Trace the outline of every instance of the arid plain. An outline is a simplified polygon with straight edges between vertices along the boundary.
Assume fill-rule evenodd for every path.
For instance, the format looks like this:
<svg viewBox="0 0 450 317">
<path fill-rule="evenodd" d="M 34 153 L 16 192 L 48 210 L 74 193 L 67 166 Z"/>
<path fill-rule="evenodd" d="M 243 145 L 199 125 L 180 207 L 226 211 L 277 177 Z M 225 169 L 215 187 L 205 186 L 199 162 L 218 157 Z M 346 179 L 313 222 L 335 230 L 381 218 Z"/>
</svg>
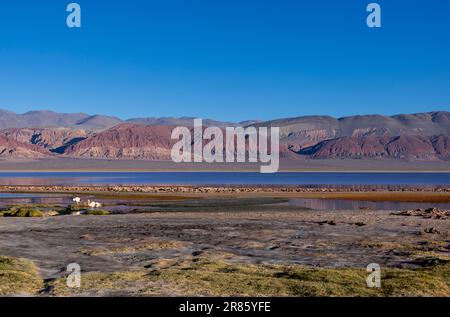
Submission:
<svg viewBox="0 0 450 317">
<path fill-rule="evenodd" d="M 421 191 L 331 191 L 324 189 L 281 190 L 277 188 L 255 189 L 249 188 L 155 187 L 151 190 L 137 187 L 95 188 L 53 188 L 53 194 L 38 203 L 21 205 L 43 213 L 37 217 L 10 217 L 6 215 L 0 219 L 0 272 L 0 295 L 62 296 L 206 296 L 210 295 L 239 296 L 450 296 L 450 213 L 438 209 L 422 210 L 416 213 L 399 210 L 374 210 L 366 208 L 355 210 L 316 210 L 297 206 L 289 202 L 293 199 L 311 198 L 355 200 L 420 202 L 430 205 L 450 202 L 449 189 L 442 188 L 439 192 Z M 94 199 L 102 202 L 105 213 L 75 215 L 71 198 L 77 195 L 83 200 Z M 382 269 L 382 289 L 368 288 L 366 266 L 371 263 L 378 263 Z M 66 266 L 71 263 L 78 263 L 82 269 L 81 288 L 69 288 L 66 284 Z M 21 193 L 50 194 L 49 187 L 21 187 Z M 4 186 L 2 192 L 18 189 Z"/>
</svg>

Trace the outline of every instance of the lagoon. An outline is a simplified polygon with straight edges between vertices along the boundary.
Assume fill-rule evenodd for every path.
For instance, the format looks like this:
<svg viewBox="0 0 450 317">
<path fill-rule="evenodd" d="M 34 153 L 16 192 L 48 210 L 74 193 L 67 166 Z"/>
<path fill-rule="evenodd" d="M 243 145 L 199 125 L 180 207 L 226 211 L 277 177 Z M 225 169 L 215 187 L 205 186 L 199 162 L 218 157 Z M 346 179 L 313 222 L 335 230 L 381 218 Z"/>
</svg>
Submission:
<svg viewBox="0 0 450 317">
<path fill-rule="evenodd" d="M 450 185 L 450 173 L 412 173 L 400 172 L 396 173 L 366 172 L 287 172 L 272 174 L 264 174 L 249 172 L 1 172 L 0 177 L 0 185 L 120 185 L 250 185 L 305 186 L 333 185 L 365 186 L 446 186 Z"/>
</svg>

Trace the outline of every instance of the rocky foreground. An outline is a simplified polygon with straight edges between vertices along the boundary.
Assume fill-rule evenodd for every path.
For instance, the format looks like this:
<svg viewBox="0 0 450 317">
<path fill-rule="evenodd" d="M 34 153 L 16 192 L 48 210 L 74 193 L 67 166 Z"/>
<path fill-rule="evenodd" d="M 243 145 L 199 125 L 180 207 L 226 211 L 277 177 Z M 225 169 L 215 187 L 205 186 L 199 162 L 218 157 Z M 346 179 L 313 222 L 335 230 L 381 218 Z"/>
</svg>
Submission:
<svg viewBox="0 0 450 317">
<path fill-rule="evenodd" d="M 436 208 L 429 208 L 427 209 L 421 209 L 409 210 L 401 212 L 400 215 L 407 216 L 411 216 L 427 218 L 432 219 L 450 219 L 450 210 L 444 210 Z"/>
<path fill-rule="evenodd" d="M 450 228 L 448 220 L 404 216 L 386 211 L 316 211 L 284 206 L 250 204 L 243 206 L 226 205 L 222 202 L 212 207 L 203 207 L 200 201 L 195 211 L 173 211 L 136 214 L 97 216 L 65 216 L 45 218 L 0 218 L 0 295 L 69 296 L 450 296 Z M 366 284 L 366 266 L 371 263 L 380 264 L 382 274 L 382 289 L 369 289 Z M 69 263 L 78 263 L 82 269 L 82 288 L 68 288 L 66 284 L 66 268 Z M 180 201 L 180 209 L 186 204 Z"/>
</svg>

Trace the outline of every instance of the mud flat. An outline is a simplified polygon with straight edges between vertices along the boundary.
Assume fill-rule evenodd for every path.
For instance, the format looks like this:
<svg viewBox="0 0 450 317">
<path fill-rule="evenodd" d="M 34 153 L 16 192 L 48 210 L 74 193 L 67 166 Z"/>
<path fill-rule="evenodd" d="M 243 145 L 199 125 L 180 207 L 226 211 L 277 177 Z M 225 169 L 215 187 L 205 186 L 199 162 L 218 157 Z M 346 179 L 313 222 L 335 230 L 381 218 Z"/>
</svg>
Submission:
<svg viewBox="0 0 450 317">
<path fill-rule="evenodd" d="M 310 198 L 333 199 L 369 201 L 425 202 L 434 203 L 450 203 L 450 188 L 439 186 L 402 187 L 398 186 L 383 187 L 353 186 L 320 186 L 314 187 L 292 186 L 288 187 L 276 186 L 57 186 L 27 185 L 9 186 L 0 186 L 0 193 L 58 194 L 73 195 L 94 195 L 99 198 L 110 199 L 137 200 L 187 200 L 185 199 L 220 197 L 230 199 L 248 197 Z"/>
<path fill-rule="evenodd" d="M 318 211 L 283 205 L 281 198 L 272 198 L 279 201 L 265 201 L 260 198 L 223 197 L 219 199 L 206 198 L 200 201 L 174 201 L 155 212 L 100 216 L 62 216 L 38 218 L 0 218 L 0 259 L 0 272 L 21 272 L 29 268 L 33 284 L 22 286 L 23 280 L 13 283 L 14 279 L 2 280 L 1 295 L 26 294 L 36 296 L 145 296 L 214 295 L 264 296 L 268 295 L 289 296 L 450 296 L 450 223 L 448 219 L 432 219 L 403 215 L 398 211 L 360 210 L 334 211 Z M 383 289 L 369 289 L 366 285 L 366 265 L 377 262 L 382 268 Z M 82 288 L 70 289 L 65 285 L 66 268 L 69 263 L 78 263 L 82 268 Z M 2 261 L 8 263 L 7 270 L 2 268 Z"/>
</svg>

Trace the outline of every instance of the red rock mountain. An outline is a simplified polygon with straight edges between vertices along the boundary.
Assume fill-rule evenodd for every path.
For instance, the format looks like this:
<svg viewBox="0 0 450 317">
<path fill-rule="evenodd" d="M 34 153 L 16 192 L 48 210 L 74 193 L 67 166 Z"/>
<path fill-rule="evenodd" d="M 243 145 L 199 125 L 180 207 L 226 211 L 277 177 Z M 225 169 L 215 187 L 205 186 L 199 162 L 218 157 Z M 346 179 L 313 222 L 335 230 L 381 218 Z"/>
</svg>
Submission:
<svg viewBox="0 0 450 317">
<path fill-rule="evenodd" d="M 141 125 L 123 124 L 102 132 L 98 133 L 67 148 L 64 154 L 70 156 L 88 158 L 128 159 L 166 160 L 170 160 L 171 148 L 175 141 L 170 141 L 171 133 L 174 127 L 166 126 L 147 126 Z"/>
<path fill-rule="evenodd" d="M 405 135 L 407 136 L 389 137 L 368 136 L 358 137 L 346 137 L 322 141 L 311 147 L 304 148 L 297 153 L 318 159 L 339 158 L 389 158 L 421 160 L 449 159 L 450 147 L 450 140 L 448 136 L 429 137 L 417 135 Z"/>
<path fill-rule="evenodd" d="M 0 134 L 0 158 L 41 158 L 46 157 L 51 155 L 51 153 L 42 148 L 38 146 L 16 141 L 16 140 L 8 138 Z"/>
<path fill-rule="evenodd" d="M 310 116 L 294 118 L 281 119 L 260 123 L 254 126 L 275 126 L 280 127 L 281 136 L 282 140 L 292 148 L 299 150 L 303 148 L 309 147 L 326 140 L 351 137 L 375 136 L 380 137 L 385 136 L 390 137 L 410 135 L 437 136 L 435 135 L 450 135 L 450 112 L 436 112 L 402 115 L 393 116 L 369 115 L 345 117 L 337 119 L 329 116 Z"/>
<path fill-rule="evenodd" d="M 28 128 L 11 128 L 9 129 L 1 130 L 0 135 L 4 135 L 8 138 L 13 139 L 19 142 L 26 143 L 33 145 L 37 145 L 44 148 L 57 153 L 62 153 L 67 146 L 74 144 L 86 138 L 92 134 L 85 130 L 62 128 L 57 128 L 53 129 L 49 128 L 45 129 L 41 128 L 34 129 Z"/>
<path fill-rule="evenodd" d="M 285 157 L 321 159 L 338 158 L 346 159 L 385 158 L 416 160 L 450 160 L 450 112 L 435 112 L 392 116 L 370 115 L 345 117 L 337 119 L 329 116 L 314 116 L 280 119 L 266 122 L 250 121 L 240 124 L 209 120 L 205 120 L 205 126 L 216 125 L 222 128 L 226 126 L 247 125 L 256 127 L 273 126 L 280 127 L 281 135 L 281 155 Z M 105 116 L 90 116 L 83 114 L 60 114 L 52 112 L 30 112 L 22 115 L 18 115 L 10 112 L 0 111 L 0 135 L 5 144 L 5 153 L 16 153 L 22 157 L 44 155 L 48 155 L 49 151 L 58 156 L 67 157 L 119 159 L 170 160 L 170 152 L 174 141 L 170 139 L 171 132 L 175 125 L 192 126 L 193 118 L 153 118 L 131 119 L 126 123 L 117 118 Z M 39 127 L 47 124 L 56 125 L 56 127 Z M 15 128 L 8 128 L 8 126 L 20 126 Z"/>
</svg>

